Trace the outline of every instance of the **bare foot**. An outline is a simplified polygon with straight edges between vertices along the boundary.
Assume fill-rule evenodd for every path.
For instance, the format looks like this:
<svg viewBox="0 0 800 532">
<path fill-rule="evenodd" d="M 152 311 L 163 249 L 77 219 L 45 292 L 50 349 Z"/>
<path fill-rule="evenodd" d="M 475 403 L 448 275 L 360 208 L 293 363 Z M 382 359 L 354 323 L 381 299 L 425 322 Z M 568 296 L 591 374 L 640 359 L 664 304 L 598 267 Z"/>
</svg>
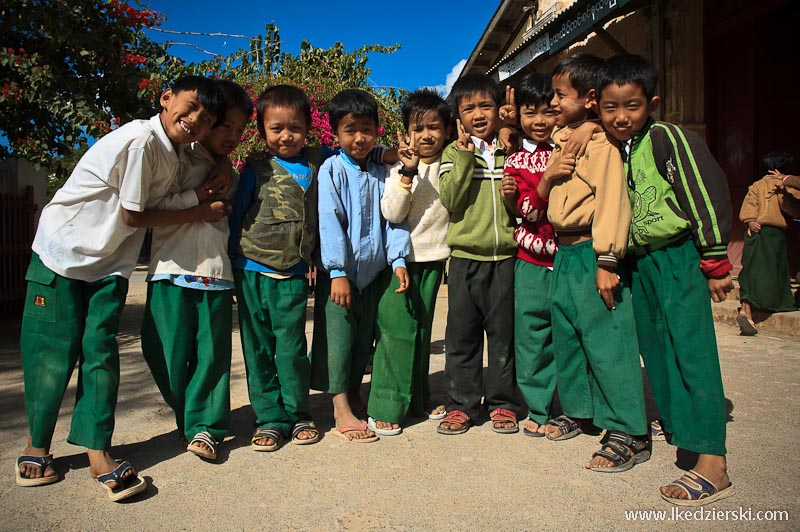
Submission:
<svg viewBox="0 0 800 532">
<path fill-rule="evenodd" d="M 385 430 L 391 430 L 395 429 L 400 428 L 400 425 L 396 423 L 391 423 L 378 420 L 374 420 L 375 425 L 378 429 Z"/>
<path fill-rule="evenodd" d="M 719 490 L 725 489 L 730 483 L 730 479 L 727 473 L 726 460 L 725 456 L 705 454 L 700 454 L 697 463 L 693 470 L 707 479 Z M 660 487 L 660 492 L 667 497 L 681 499 L 688 499 L 687 493 L 680 487 L 673 485 L 668 485 Z"/>
<path fill-rule="evenodd" d="M 86 450 L 90 465 L 89 469 L 90 475 L 95 478 L 114 471 L 121 465 L 112 458 L 108 451 L 98 450 Z M 123 474 L 122 479 L 127 480 L 135 478 L 138 475 L 132 467 Z M 109 483 L 109 487 L 114 489 L 121 487 L 118 482 Z"/>
<path fill-rule="evenodd" d="M 29 464 L 19 464 L 20 475 L 27 479 L 33 479 L 43 477 L 54 477 L 58 475 L 53 466 L 52 462 L 43 468 Z M 28 444 L 23 450 L 22 455 L 37 457 L 44 457 L 49 455 L 50 453 L 48 448 L 36 448 L 32 446 L 31 440 L 29 436 L 28 440 Z"/>
<path fill-rule="evenodd" d="M 445 405 L 441 404 L 439 405 L 434 407 L 428 410 L 427 412 L 429 416 L 438 416 L 446 414 L 446 409 Z"/>
</svg>

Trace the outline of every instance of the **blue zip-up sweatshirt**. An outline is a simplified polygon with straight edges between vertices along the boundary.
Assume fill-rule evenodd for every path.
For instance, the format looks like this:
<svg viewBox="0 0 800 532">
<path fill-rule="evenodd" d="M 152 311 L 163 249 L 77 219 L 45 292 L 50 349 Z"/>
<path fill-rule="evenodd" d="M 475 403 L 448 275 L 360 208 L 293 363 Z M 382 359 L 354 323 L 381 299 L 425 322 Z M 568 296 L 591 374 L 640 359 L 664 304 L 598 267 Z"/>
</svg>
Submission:
<svg viewBox="0 0 800 532">
<path fill-rule="evenodd" d="M 320 250 L 321 266 L 334 278 L 346 276 L 360 291 L 376 278 L 379 272 L 391 264 L 394 269 L 405 266 L 405 258 L 410 252 L 410 235 L 407 223 L 395 224 L 387 222 L 381 212 L 380 201 L 384 190 L 387 171 L 386 166 L 371 161 L 367 161 L 367 171 L 362 171 L 357 162 L 344 152 L 326 160 L 321 167 L 318 175 Z"/>
</svg>

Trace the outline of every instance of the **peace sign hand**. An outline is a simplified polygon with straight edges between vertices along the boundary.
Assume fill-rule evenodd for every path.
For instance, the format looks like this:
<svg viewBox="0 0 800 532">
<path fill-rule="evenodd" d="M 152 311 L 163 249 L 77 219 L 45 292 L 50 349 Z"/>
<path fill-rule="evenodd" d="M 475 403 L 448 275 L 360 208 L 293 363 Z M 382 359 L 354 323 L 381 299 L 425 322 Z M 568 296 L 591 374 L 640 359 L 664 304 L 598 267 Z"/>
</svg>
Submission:
<svg viewBox="0 0 800 532">
<path fill-rule="evenodd" d="M 505 104 L 500 107 L 499 112 L 499 116 L 504 123 L 514 126 L 518 125 L 518 113 L 515 98 L 515 89 L 507 85 L 506 88 Z"/>
<path fill-rule="evenodd" d="M 398 156 L 404 167 L 409 170 L 416 170 L 419 164 L 419 154 L 415 147 L 415 140 L 413 134 L 409 136 L 410 140 L 407 143 L 405 136 L 398 131 L 397 136 L 399 148 L 398 149 Z"/>
<path fill-rule="evenodd" d="M 473 142 L 469 133 L 468 134 L 459 118 L 456 121 L 458 136 L 456 142 L 456 148 L 461 151 L 467 151 L 474 152 L 475 146 Z"/>
</svg>

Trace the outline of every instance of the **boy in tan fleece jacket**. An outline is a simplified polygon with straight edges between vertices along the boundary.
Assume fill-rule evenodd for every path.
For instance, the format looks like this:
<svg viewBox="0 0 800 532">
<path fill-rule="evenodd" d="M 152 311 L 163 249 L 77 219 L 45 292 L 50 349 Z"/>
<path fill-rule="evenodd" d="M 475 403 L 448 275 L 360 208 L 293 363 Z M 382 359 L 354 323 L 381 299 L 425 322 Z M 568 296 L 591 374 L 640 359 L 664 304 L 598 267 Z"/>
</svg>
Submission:
<svg viewBox="0 0 800 532">
<path fill-rule="evenodd" d="M 552 314 L 554 353 L 557 369 L 557 383 L 564 415 L 550 421 L 545 431 L 550 440 L 563 440 L 576 436 L 592 425 L 608 431 L 586 468 L 606 473 L 624 471 L 650 458 L 642 380 L 631 302 L 629 282 L 620 262 L 626 250 L 631 213 L 618 145 L 612 144 L 604 132 L 595 133 L 583 156 L 576 163 L 572 155 L 563 153 L 565 130 L 554 134 L 556 146 L 538 190 L 540 196 L 549 197 L 548 216 L 558 236 L 559 252 L 555 258 L 552 286 Z M 594 90 L 595 75 L 603 60 L 586 54 L 579 54 L 561 61 L 553 72 L 554 97 L 551 105 L 560 112 L 556 122 L 560 128 L 573 129 L 591 117 L 595 105 Z"/>
</svg>

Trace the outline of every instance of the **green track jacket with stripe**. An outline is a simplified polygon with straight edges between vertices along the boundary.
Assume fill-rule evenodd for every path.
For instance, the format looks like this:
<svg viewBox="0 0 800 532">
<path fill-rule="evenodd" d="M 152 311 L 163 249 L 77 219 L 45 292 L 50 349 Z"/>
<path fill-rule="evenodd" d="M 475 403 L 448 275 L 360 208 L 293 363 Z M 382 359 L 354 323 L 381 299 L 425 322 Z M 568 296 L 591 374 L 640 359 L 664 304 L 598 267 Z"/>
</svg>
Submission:
<svg viewBox="0 0 800 532">
<path fill-rule="evenodd" d="M 723 259 L 727 257 L 727 245 L 732 223 L 732 209 L 727 177 L 699 136 L 669 123 L 655 121 L 651 119 L 642 130 L 634 135 L 625 168 L 632 205 L 632 218 L 629 248 L 635 250 L 646 245 L 657 247 L 690 230 L 702 259 Z"/>
</svg>

